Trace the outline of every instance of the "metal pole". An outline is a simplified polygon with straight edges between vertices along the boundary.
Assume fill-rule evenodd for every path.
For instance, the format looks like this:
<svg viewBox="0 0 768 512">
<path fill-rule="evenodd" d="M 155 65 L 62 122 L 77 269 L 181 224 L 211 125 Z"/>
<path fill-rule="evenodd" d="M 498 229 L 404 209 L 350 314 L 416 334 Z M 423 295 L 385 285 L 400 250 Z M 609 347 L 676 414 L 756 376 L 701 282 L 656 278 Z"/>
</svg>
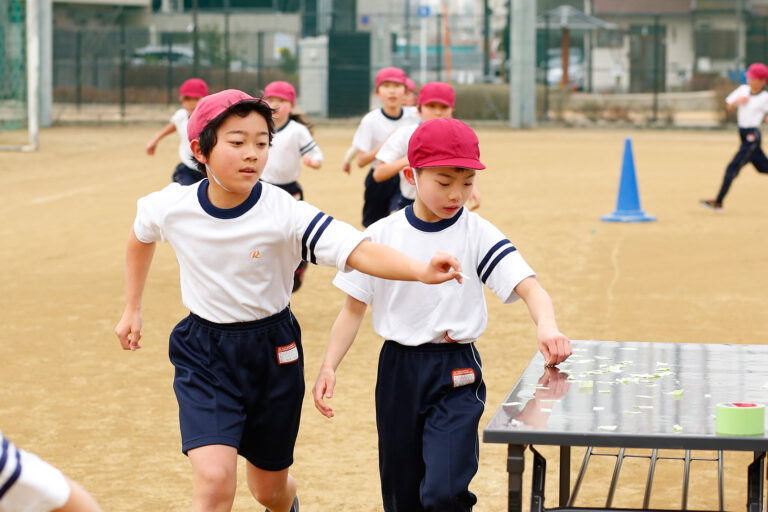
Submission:
<svg viewBox="0 0 768 512">
<path fill-rule="evenodd" d="M 406 40 L 405 55 L 404 66 L 404 70 L 409 76 L 410 72 L 410 49 L 411 45 L 410 22 L 410 0 L 404 0 L 404 28 Z"/>
<path fill-rule="evenodd" d="M 263 48 L 264 34 L 260 30 L 257 34 L 257 42 L 258 46 L 257 53 L 257 88 L 261 91 L 265 84 L 263 78 L 263 63 L 264 55 Z"/>
<path fill-rule="evenodd" d="M 230 65 L 230 50 L 229 46 L 230 28 L 229 24 L 230 18 L 230 0 L 224 0 L 224 56 L 225 70 L 224 75 L 225 89 L 229 89 L 230 77 L 229 71 Z"/>
<path fill-rule="evenodd" d="M 437 23 L 437 42 L 436 46 L 437 68 L 437 81 L 442 81 L 442 38 L 443 40 L 442 31 L 442 14 L 438 13 L 436 17 Z"/>
<path fill-rule="evenodd" d="M 120 113 L 121 119 L 125 119 L 126 99 L 126 36 L 125 17 L 121 15 L 120 34 Z"/>
<path fill-rule="evenodd" d="M 550 41 L 549 37 L 550 31 L 550 15 L 547 11 L 545 14 L 545 37 L 544 60 L 544 90 L 543 113 L 543 119 L 548 121 L 549 99 L 549 84 L 548 80 L 549 64 L 549 49 Z"/>
<path fill-rule="evenodd" d="M 659 50 L 660 44 L 659 31 L 660 33 L 659 15 L 654 15 L 654 41 L 653 64 L 654 68 L 653 73 L 654 84 L 653 85 L 653 120 L 654 122 L 658 121 L 658 104 L 659 82 Z"/>
<path fill-rule="evenodd" d="M 168 46 L 167 55 L 167 71 L 166 75 L 167 97 L 167 104 L 172 106 L 173 102 L 173 80 L 172 61 L 172 57 L 173 35 L 169 34 Z"/>
<path fill-rule="evenodd" d="M 192 0 L 193 30 L 193 75 L 198 77 L 199 61 L 199 50 L 198 27 L 198 0 Z"/>
<path fill-rule="evenodd" d="M 486 82 L 490 82 L 490 21 L 489 17 L 490 13 L 489 4 L 489 0 L 483 0 L 483 30 L 484 34 L 483 41 L 483 75 Z"/>
<path fill-rule="evenodd" d="M 78 28 L 74 36 L 76 36 L 75 43 L 75 69 L 76 91 L 76 101 L 77 109 L 80 110 L 82 103 L 82 65 L 81 61 L 82 45 L 82 30 Z"/>
</svg>

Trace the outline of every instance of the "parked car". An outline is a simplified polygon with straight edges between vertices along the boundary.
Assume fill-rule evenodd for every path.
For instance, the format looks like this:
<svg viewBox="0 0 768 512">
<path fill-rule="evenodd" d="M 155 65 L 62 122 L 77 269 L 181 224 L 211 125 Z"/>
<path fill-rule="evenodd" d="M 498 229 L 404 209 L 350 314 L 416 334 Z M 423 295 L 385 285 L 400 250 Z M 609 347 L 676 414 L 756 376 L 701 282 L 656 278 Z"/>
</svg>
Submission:
<svg viewBox="0 0 768 512">
<path fill-rule="evenodd" d="M 583 58 L 582 52 L 580 48 L 571 48 L 568 55 L 568 83 L 572 86 L 579 90 L 583 90 L 585 85 L 585 76 Z M 548 52 L 548 57 L 546 65 L 546 82 L 548 86 L 553 87 L 561 83 L 563 74 L 561 52 L 561 48 L 551 48 Z"/>
<path fill-rule="evenodd" d="M 194 51 L 192 47 L 187 45 L 170 45 L 170 53 L 168 46 L 160 45 L 147 45 L 147 46 L 135 49 L 130 58 L 130 63 L 135 66 L 154 65 L 168 66 L 169 57 L 171 66 L 190 66 L 194 64 Z M 200 58 L 199 64 L 205 66 L 210 66 L 210 60 L 206 58 Z"/>
</svg>

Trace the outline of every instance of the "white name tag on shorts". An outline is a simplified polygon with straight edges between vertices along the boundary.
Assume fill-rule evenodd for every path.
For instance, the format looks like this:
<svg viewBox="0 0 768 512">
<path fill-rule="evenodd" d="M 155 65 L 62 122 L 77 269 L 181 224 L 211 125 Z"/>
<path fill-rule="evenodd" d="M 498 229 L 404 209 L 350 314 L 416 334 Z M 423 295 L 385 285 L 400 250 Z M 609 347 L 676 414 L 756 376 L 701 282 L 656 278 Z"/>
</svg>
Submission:
<svg viewBox="0 0 768 512">
<path fill-rule="evenodd" d="M 278 363 L 282 365 L 294 362 L 299 359 L 299 354 L 298 349 L 294 341 L 289 345 L 277 347 L 277 353 Z"/>
<path fill-rule="evenodd" d="M 452 375 L 453 385 L 454 388 L 463 386 L 471 384 L 475 382 L 475 371 L 471 368 L 467 368 L 465 369 L 456 369 L 452 371 Z"/>
</svg>

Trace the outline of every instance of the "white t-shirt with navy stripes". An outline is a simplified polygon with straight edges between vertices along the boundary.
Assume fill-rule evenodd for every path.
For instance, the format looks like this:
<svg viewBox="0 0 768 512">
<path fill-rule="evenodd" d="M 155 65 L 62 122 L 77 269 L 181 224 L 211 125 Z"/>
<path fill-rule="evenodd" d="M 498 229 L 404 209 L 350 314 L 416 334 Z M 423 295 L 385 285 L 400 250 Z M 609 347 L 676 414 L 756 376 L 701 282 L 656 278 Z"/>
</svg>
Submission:
<svg viewBox="0 0 768 512">
<path fill-rule="evenodd" d="M 739 128 L 759 128 L 768 113 L 768 92 L 763 90 L 756 94 L 752 94 L 750 86 L 743 83 L 727 96 L 725 100 L 727 104 L 731 104 L 741 97 L 747 97 L 749 101 L 745 104 L 737 106 L 737 120 Z"/>
<path fill-rule="evenodd" d="M 363 117 L 354 135 L 353 142 L 354 147 L 363 152 L 369 152 L 379 147 L 398 128 L 402 126 L 416 125 L 421 120 L 416 107 L 403 107 L 399 117 L 393 117 L 386 114 L 383 109 L 377 109 L 370 112 Z M 375 160 L 373 164 L 374 168 L 377 162 Z"/>
<path fill-rule="evenodd" d="M 475 342 L 485 330 L 487 323 L 487 310 L 482 285 L 488 286 L 504 303 L 512 303 L 520 297 L 513 290 L 524 278 L 536 275 L 509 240 L 492 224 L 478 215 L 463 208 L 454 217 L 434 223 L 427 223 L 417 218 L 409 206 L 373 224 L 364 233 L 373 241 L 388 245 L 420 261 L 428 262 L 436 251 L 443 251 L 457 256 L 467 277 L 461 285 L 454 280 L 437 285 L 428 285 L 418 282 L 391 281 L 374 278 L 356 271 L 337 274 L 333 284 L 357 300 L 372 305 L 372 321 L 375 332 L 383 338 L 410 346 L 446 341 L 446 334 L 453 342 Z"/>
<path fill-rule="evenodd" d="M 179 263 L 182 301 L 190 311 L 207 320 L 217 323 L 230 323 L 257 320 L 276 314 L 289 305 L 294 271 L 301 260 L 320 265 L 335 266 L 342 271 L 348 271 L 347 257 L 364 238 L 363 234 L 352 226 L 334 219 L 308 203 L 296 200 L 282 190 L 267 183 L 257 182 L 248 200 L 233 209 L 218 209 L 207 198 L 208 179 L 190 186 L 183 186 L 174 183 L 139 200 L 137 214 L 133 228 L 138 240 L 145 243 L 168 241 L 174 249 Z"/>
<path fill-rule="evenodd" d="M 70 487 L 62 473 L 57 469 L 33 454 L 20 449 L 7 439 L 0 433 L 0 511 L 48 512 L 62 507 L 70 497 Z"/>
<path fill-rule="evenodd" d="M 303 156 L 308 155 L 314 160 L 323 160 L 323 155 L 313 138 L 307 127 L 293 120 L 289 120 L 284 126 L 277 129 L 272 141 L 266 166 L 261 177 L 266 182 L 279 185 L 283 185 L 297 181 L 301 173 Z"/>
</svg>

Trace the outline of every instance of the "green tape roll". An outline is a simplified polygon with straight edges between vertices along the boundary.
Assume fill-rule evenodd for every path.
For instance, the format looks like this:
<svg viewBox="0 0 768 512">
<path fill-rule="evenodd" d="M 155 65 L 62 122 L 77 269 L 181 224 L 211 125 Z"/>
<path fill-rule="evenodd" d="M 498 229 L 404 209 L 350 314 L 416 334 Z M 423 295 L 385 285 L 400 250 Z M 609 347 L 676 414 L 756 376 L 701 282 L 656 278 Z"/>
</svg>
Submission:
<svg viewBox="0 0 768 512">
<path fill-rule="evenodd" d="M 716 433 L 726 435 L 764 435 L 765 406 L 761 404 L 747 403 L 721 403 L 717 404 L 716 415 Z"/>
</svg>

